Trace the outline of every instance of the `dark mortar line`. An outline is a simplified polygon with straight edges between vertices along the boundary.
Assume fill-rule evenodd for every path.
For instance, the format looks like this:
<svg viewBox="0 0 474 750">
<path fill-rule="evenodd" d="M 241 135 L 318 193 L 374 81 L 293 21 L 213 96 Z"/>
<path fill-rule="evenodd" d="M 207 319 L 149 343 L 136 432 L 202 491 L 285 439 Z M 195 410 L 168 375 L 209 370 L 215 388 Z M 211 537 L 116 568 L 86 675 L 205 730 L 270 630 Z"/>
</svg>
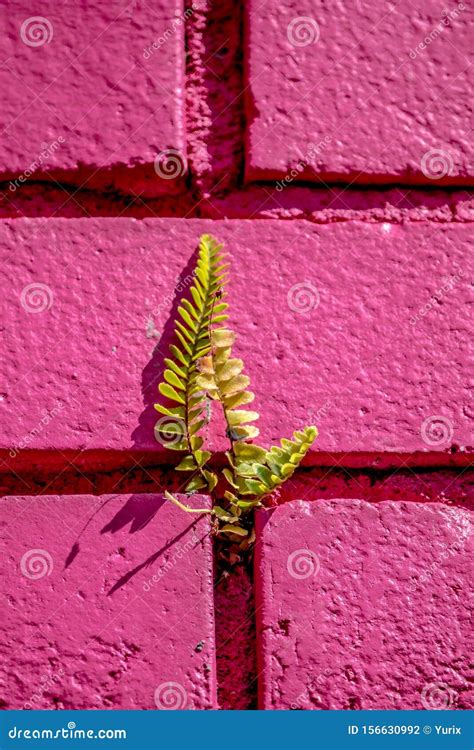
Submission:
<svg viewBox="0 0 474 750">
<path fill-rule="evenodd" d="M 474 180 L 467 183 L 444 183 L 440 181 L 427 183 L 421 182 L 409 182 L 398 180 L 394 177 L 392 181 L 390 174 L 382 181 L 367 181 L 359 182 L 352 180 L 346 180 L 342 177 L 328 178 L 315 174 L 315 180 L 300 180 L 294 179 L 284 188 L 304 188 L 310 190 L 327 191 L 333 188 L 342 188 L 347 192 L 359 192 L 363 193 L 373 191 L 382 192 L 397 189 L 415 192 L 440 193 L 468 192 L 471 198 L 474 193 Z M 247 189 L 275 187 L 276 183 L 281 182 L 285 179 L 285 174 L 281 174 L 277 177 L 248 181 L 242 187 Z M 287 171 L 292 171 L 290 166 Z"/>
<path fill-rule="evenodd" d="M 101 466 L 98 462 L 93 465 L 76 467 L 72 462 L 43 469 L 45 463 L 37 456 L 31 468 L 15 471 L 6 469 L 0 472 L 0 492 L 3 496 L 86 495 L 100 496 L 111 494 L 117 495 L 142 494 L 161 494 L 166 490 L 181 492 L 182 478 L 175 470 L 175 465 L 167 464 L 151 465 L 129 464 Z M 313 480 L 316 485 L 328 483 L 335 479 L 341 479 L 356 482 L 363 479 L 368 480 L 371 487 L 395 477 L 413 478 L 430 477 L 441 474 L 459 478 L 463 476 L 471 477 L 474 465 L 470 464 L 463 466 L 410 466 L 404 465 L 378 468 L 362 465 L 349 467 L 337 463 L 329 466 L 321 465 L 300 467 L 288 484 L 287 491 L 299 480 L 306 482 Z M 431 502 L 431 498 L 420 496 L 419 502 Z M 214 463 L 212 468 L 217 469 L 225 463 Z"/>
</svg>

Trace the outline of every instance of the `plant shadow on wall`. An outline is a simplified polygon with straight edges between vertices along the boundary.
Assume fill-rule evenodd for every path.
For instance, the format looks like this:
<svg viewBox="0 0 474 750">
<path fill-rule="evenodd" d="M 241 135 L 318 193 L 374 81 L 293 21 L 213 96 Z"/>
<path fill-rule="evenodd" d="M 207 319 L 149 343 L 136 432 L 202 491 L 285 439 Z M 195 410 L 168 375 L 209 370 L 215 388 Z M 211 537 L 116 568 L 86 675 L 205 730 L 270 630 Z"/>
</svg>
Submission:
<svg viewBox="0 0 474 750">
<path fill-rule="evenodd" d="M 213 533 L 228 545 L 229 563 L 238 562 L 241 553 L 249 549 L 254 541 L 253 517 L 255 509 L 266 507 L 270 498 L 294 472 L 308 451 L 317 435 L 317 428 L 311 425 L 293 433 L 292 439 L 282 438 L 279 445 L 266 449 L 252 442 L 258 437 L 258 412 L 246 408 L 254 399 L 242 360 L 231 356 L 236 334 L 226 324 L 229 318 L 226 288 L 229 275 L 227 259 L 222 246 L 210 235 L 203 235 L 200 240 L 193 280 L 186 295 L 182 297 L 174 312 L 174 342 L 169 345 L 170 356 L 164 359 L 165 370 L 158 389 L 164 400 L 154 405 L 161 416 L 155 424 L 155 437 L 166 448 L 184 455 L 176 466 L 176 471 L 184 474 L 183 488 L 187 496 L 201 492 L 212 497 L 212 509 L 192 507 L 166 490 L 165 497 L 187 513 L 212 515 Z M 224 422 L 229 448 L 225 453 L 226 467 L 221 469 L 205 441 L 212 427 L 211 418 L 216 412 Z"/>
<path fill-rule="evenodd" d="M 176 286 L 173 293 L 165 297 L 161 304 L 152 312 L 152 316 L 156 316 L 171 303 L 171 312 L 159 335 L 154 327 L 152 318 L 143 321 L 147 326 L 147 335 L 150 341 L 155 340 L 151 358 L 142 372 L 141 388 L 144 407 L 140 415 L 137 426 L 132 435 L 132 449 L 137 457 L 137 469 L 141 466 L 140 454 L 154 446 L 153 430 L 156 419 L 156 412 L 154 407 L 158 385 L 163 376 L 165 366 L 163 356 L 169 343 L 173 340 L 174 332 L 173 321 L 176 315 L 181 294 L 193 281 L 193 259 L 191 258 L 176 280 Z M 101 534 L 116 533 L 128 526 L 130 534 L 134 534 L 144 529 L 151 523 L 162 506 L 167 502 L 162 493 L 164 488 L 160 485 L 146 493 L 146 490 L 129 496 L 122 508 L 101 529 Z M 126 584 L 133 576 L 152 564 L 163 555 L 189 531 L 195 530 L 198 520 L 196 518 L 188 527 L 147 559 L 119 579 L 108 592 L 109 596 Z M 113 495 L 100 504 L 84 525 L 70 551 L 65 562 L 65 569 L 72 564 L 80 551 L 80 539 L 96 515 L 104 510 L 109 502 L 117 496 Z M 149 477 L 151 487 L 156 483 L 151 473 Z M 177 481 L 172 477 L 170 487 L 177 486 Z"/>
<path fill-rule="evenodd" d="M 198 515 L 187 528 L 118 580 L 107 593 L 113 594 L 144 568 L 152 564 L 198 524 L 203 514 L 211 514 L 212 532 L 219 542 L 220 558 L 234 566 L 251 548 L 255 538 L 253 523 L 254 509 L 267 507 L 285 481 L 292 476 L 317 436 L 317 428 L 311 425 L 293 433 L 292 439 L 282 438 L 279 445 L 266 449 L 253 442 L 259 434 L 256 424 L 259 414 L 244 407 L 254 401 L 254 395 L 249 389 L 250 379 L 244 372 L 244 361 L 231 356 L 236 334 L 224 324 L 228 319 L 225 285 L 228 280 L 228 264 L 222 246 L 211 235 L 203 235 L 200 240 L 195 267 L 191 261 L 179 277 L 170 317 L 142 375 L 143 410 L 132 438 L 137 453 L 147 447 L 154 428 L 156 440 L 174 454 L 184 454 L 176 464 L 169 488 L 186 495 L 185 501 L 161 487 L 149 494 L 132 494 L 117 514 L 102 528 L 101 533 L 115 533 L 129 525 L 131 534 L 141 531 L 150 523 L 167 499 L 187 513 Z M 216 406 L 220 407 L 220 421 L 224 422 L 229 448 L 225 453 L 227 465 L 222 469 L 220 458 L 212 454 L 207 445 L 217 411 Z M 197 493 L 210 495 L 212 508 L 191 507 L 187 502 Z M 66 562 L 67 568 L 80 550 L 77 539 Z M 163 357 L 165 345 L 169 345 L 171 357 Z M 164 399 L 156 404 L 157 389 Z M 156 422 L 156 410 L 161 415 Z"/>
</svg>

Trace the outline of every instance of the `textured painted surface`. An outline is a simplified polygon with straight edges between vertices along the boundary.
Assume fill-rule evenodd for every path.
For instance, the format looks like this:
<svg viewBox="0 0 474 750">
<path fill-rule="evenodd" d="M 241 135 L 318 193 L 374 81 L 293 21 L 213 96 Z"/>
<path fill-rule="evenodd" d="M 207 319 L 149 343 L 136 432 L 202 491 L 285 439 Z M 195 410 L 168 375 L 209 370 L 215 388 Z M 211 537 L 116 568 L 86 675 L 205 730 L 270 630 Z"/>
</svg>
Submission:
<svg viewBox="0 0 474 750">
<path fill-rule="evenodd" d="M 468 294 L 472 276 L 472 154 L 467 145 L 468 96 L 467 23 L 472 11 L 459 5 L 348 2 L 263 4 L 202 1 L 187 3 L 185 25 L 182 0 L 65 3 L 17 1 L 1 7 L 0 279 L 4 292 L 0 306 L 0 487 L 4 524 L 0 707 L 97 708 L 215 707 L 254 708 L 257 682 L 265 708 L 418 708 L 422 697 L 468 708 L 465 654 L 467 567 L 459 541 L 474 500 L 471 475 L 464 469 L 474 442 L 468 380 L 470 328 Z M 174 485 L 168 462 L 177 460 L 153 440 L 156 388 L 171 332 L 170 316 L 188 280 L 192 254 L 202 231 L 215 233 L 230 250 L 232 323 L 240 335 L 236 347 L 246 360 L 261 417 L 262 442 L 267 444 L 313 420 L 321 433 L 307 464 L 272 501 L 277 511 L 259 519 L 260 541 L 256 571 L 260 641 L 255 644 L 254 587 L 247 567 L 227 571 L 217 545 L 214 572 L 206 519 L 196 523 L 154 494 Z M 316 579 L 284 579 L 292 539 L 313 544 L 321 569 Z M 22 574 L 22 555 L 39 548 L 51 574 L 37 579 Z M 159 162 L 168 179 L 154 169 L 157 155 L 171 150 L 170 161 Z M 212 447 L 223 447 L 212 429 Z"/>
<path fill-rule="evenodd" d="M 2 93 L 0 171 L 4 179 L 57 179 L 87 188 L 100 187 L 151 195 L 178 190 L 185 169 L 183 96 L 184 56 L 183 8 L 181 0 L 162 0 L 152 5 L 121 0 L 62 5 L 55 2 L 42 3 L 40 21 L 31 21 L 36 17 L 30 1 L 2 3 L 0 22 L 2 49 L 0 68 L 0 86 Z M 154 168 L 156 156 L 170 149 L 179 152 L 177 168 L 170 162 L 171 173 L 164 167 L 165 178 L 161 179 Z"/>
<path fill-rule="evenodd" d="M 201 709 L 216 708 L 216 689 L 211 546 L 207 516 L 189 517 L 157 495 L 138 495 L 11 497 L 2 498 L 2 598 L 0 679 L 3 708 L 74 709 L 108 708 L 139 709 L 190 708 Z M 195 504 L 205 505 L 207 499 L 197 496 Z"/>
<path fill-rule="evenodd" d="M 233 324 L 240 335 L 237 348 L 246 360 L 261 417 L 262 439 L 268 444 L 309 421 L 321 429 L 316 450 L 338 452 L 418 452 L 447 453 L 472 447 L 472 416 L 464 367 L 468 359 L 469 331 L 466 302 L 470 275 L 467 244 L 472 233 L 468 225 L 367 225 L 362 223 L 318 225 L 274 222 L 222 222 L 112 219 L 56 220 L 26 219 L 0 223 L 1 277 L 8 294 L 2 300 L 2 444 L 11 467 L 19 466 L 24 449 L 162 449 L 153 438 L 157 381 L 169 338 L 176 283 L 189 284 L 189 264 L 200 232 L 211 230 L 228 245 L 233 269 L 230 297 Z"/>
<path fill-rule="evenodd" d="M 474 698 L 469 680 L 470 628 L 468 595 L 471 544 L 469 512 L 458 508 L 391 501 L 388 493 L 385 501 L 373 505 L 359 499 L 309 502 L 293 501 L 267 514 L 259 513 L 256 570 L 257 612 L 261 681 L 260 707 L 267 709 L 374 709 L 473 708 Z M 316 490 L 311 500 L 318 500 Z"/>
<path fill-rule="evenodd" d="M 470 136 L 470 29 L 473 9 L 466 3 L 454 3 L 447 8 L 435 0 L 414 4 L 406 0 L 396 3 L 374 3 L 367 0 L 347 0 L 327 4 L 288 0 L 277 5 L 250 0 L 248 15 L 247 118 L 248 122 L 246 179 L 282 179 L 294 167 L 296 180 L 339 179 L 369 183 L 399 181 L 411 183 L 429 183 L 434 178 L 440 182 L 461 184 L 474 181 L 474 164 Z M 296 168 L 300 161 L 305 162 L 300 171 Z"/>
</svg>

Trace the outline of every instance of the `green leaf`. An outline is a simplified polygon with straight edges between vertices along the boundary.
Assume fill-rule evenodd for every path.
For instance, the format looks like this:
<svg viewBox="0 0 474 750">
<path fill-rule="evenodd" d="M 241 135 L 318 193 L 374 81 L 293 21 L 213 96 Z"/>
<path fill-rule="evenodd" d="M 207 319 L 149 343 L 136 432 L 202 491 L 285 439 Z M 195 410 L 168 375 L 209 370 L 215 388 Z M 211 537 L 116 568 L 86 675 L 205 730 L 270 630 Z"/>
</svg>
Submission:
<svg viewBox="0 0 474 750">
<path fill-rule="evenodd" d="M 224 396 L 223 401 L 225 407 L 229 410 L 249 403 L 253 401 L 255 397 L 251 391 L 242 391 L 242 392 L 230 395 Z"/>
<path fill-rule="evenodd" d="M 207 480 L 208 484 L 208 488 L 209 492 L 212 492 L 215 488 L 218 482 L 218 478 L 216 474 L 213 472 L 209 472 L 211 471 L 204 470 L 204 474 Z"/>
<path fill-rule="evenodd" d="M 182 364 L 187 367 L 189 363 L 190 359 L 188 354 L 184 352 L 181 351 L 178 347 L 173 344 L 169 346 L 170 350 L 181 363 Z"/>
<path fill-rule="evenodd" d="M 233 522 L 238 521 L 238 518 L 230 514 L 226 510 L 219 506 L 214 506 L 213 509 L 214 514 L 221 520 L 227 522 Z"/>
<path fill-rule="evenodd" d="M 259 464 L 255 464 L 255 471 L 260 480 L 268 487 L 272 488 L 272 483 L 271 474 L 270 470 L 266 466 Z"/>
<path fill-rule="evenodd" d="M 154 404 L 154 408 L 163 415 L 172 417 L 176 417 L 184 419 L 185 415 L 185 410 L 183 406 L 174 406 L 166 407 L 158 403 Z"/>
<path fill-rule="evenodd" d="M 238 375 L 233 377 L 228 380 L 223 381 L 219 391 L 224 395 L 229 395 L 240 392 L 246 389 L 250 382 L 250 380 L 247 376 L 243 375 Z"/>
<path fill-rule="evenodd" d="M 168 368 L 173 370 L 180 379 L 184 380 L 187 376 L 185 370 L 182 369 L 176 362 L 171 359 L 165 357 L 164 362 L 165 364 Z"/>
<path fill-rule="evenodd" d="M 238 485 L 235 483 L 233 474 L 229 469 L 225 468 L 224 467 L 223 472 L 223 473 L 225 477 L 228 482 L 233 488 L 238 489 Z"/>
<path fill-rule="evenodd" d="M 256 420 L 259 418 L 259 414 L 255 411 L 235 410 L 228 413 L 228 422 L 231 426 L 235 426 L 248 423 Z"/>
<path fill-rule="evenodd" d="M 196 332 L 197 328 L 196 320 L 192 318 L 189 312 L 183 307 L 179 305 L 178 311 L 184 321 L 189 327 L 192 331 Z"/>
<path fill-rule="evenodd" d="M 170 385 L 166 383 L 160 383 L 159 388 L 160 393 L 168 398 L 179 403 L 185 404 L 185 398 L 180 394 Z"/>
<path fill-rule="evenodd" d="M 236 502 L 238 501 L 238 497 L 234 494 L 228 490 L 224 492 L 224 497 L 232 503 Z"/>
<path fill-rule="evenodd" d="M 230 533 L 240 537 L 244 537 L 248 535 L 248 530 L 236 525 L 226 524 L 220 530 L 220 532 L 225 533 Z"/>
<path fill-rule="evenodd" d="M 253 508 L 260 506 L 261 504 L 259 500 L 248 501 L 242 500 L 238 500 L 237 503 L 238 505 L 244 512 L 252 509 Z"/>
<path fill-rule="evenodd" d="M 168 442 L 167 442 L 165 447 L 169 450 L 180 451 L 187 451 L 188 449 L 188 444 L 186 440 L 183 440 L 183 441 L 176 442 L 178 443 L 172 441 Z"/>
<path fill-rule="evenodd" d="M 171 369 L 166 369 L 164 372 L 164 377 L 167 382 L 168 383 L 180 390 L 187 390 L 184 383 Z"/>
<path fill-rule="evenodd" d="M 244 480 L 245 485 L 250 492 L 257 495 L 261 495 L 266 493 L 268 489 L 264 484 L 253 479 L 249 478 Z"/>
<path fill-rule="evenodd" d="M 287 478 L 293 474 L 295 470 L 295 465 L 287 463 L 281 466 L 281 476 L 285 478 Z"/>
<path fill-rule="evenodd" d="M 235 339 L 235 335 L 233 331 L 223 328 L 221 329 L 216 329 L 212 331 L 212 341 L 213 345 L 220 347 L 230 347 L 234 343 Z"/>
<path fill-rule="evenodd" d="M 157 423 L 155 427 L 156 431 L 163 435 L 178 435 L 185 436 L 185 425 L 180 421 L 174 420 L 176 421 L 166 421 L 161 424 Z"/>
<path fill-rule="evenodd" d="M 231 428 L 232 432 L 232 438 L 235 440 L 246 440 L 256 438 L 259 434 L 259 429 L 254 426 L 237 426 Z"/>
<path fill-rule="evenodd" d="M 206 426 L 206 420 L 202 419 L 192 423 L 189 427 L 189 434 L 192 435 L 196 434 L 205 424 Z"/>
<path fill-rule="evenodd" d="M 267 454 L 266 450 L 256 445 L 243 443 L 237 443 L 234 447 L 234 451 L 237 458 L 242 461 L 256 461 L 261 462 L 265 460 Z"/>
<path fill-rule="evenodd" d="M 186 484 L 185 489 L 186 492 L 193 492 L 208 486 L 204 478 L 199 474 L 193 477 L 192 477 L 190 481 Z"/>
<path fill-rule="evenodd" d="M 194 455 L 199 467 L 201 467 L 208 461 L 212 454 L 208 451 L 195 450 Z"/>
<path fill-rule="evenodd" d="M 176 467 L 176 471 L 190 471 L 196 469 L 197 465 L 192 455 L 187 455 L 189 456 L 184 457 L 180 463 Z"/>
</svg>

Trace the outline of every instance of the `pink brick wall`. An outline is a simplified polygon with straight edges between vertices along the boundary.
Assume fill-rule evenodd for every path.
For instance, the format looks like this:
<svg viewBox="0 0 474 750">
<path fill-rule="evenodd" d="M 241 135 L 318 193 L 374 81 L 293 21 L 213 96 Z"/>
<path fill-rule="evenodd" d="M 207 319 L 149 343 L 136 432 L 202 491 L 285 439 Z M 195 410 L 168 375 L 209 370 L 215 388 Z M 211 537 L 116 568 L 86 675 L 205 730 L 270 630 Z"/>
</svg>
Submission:
<svg viewBox="0 0 474 750">
<path fill-rule="evenodd" d="M 26 0 L 2 6 L 0 191 L 1 357 L 0 369 L 2 533 L 1 707 L 52 708 L 468 708 L 474 704 L 469 690 L 467 585 L 472 503 L 472 397 L 469 390 L 472 328 L 470 310 L 474 170 L 468 120 L 470 10 L 462 2 L 444 11 L 434 2 L 379 5 L 360 0 L 341 3 L 269 3 L 91 2 L 66 7 L 50 1 L 39 8 Z M 200 235 L 209 231 L 226 243 L 233 269 L 229 294 L 239 351 L 249 365 L 265 445 L 307 423 L 317 423 L 320 435 L 303 468 L 275 502 L 275 510 L 258 513 L 254 571 L 249 559 L 228 573 L 205 518 L 191 519 L 165 504 L 162 493 L 173 481 L 173 455 L 153 440 L 153 402 L 171 332 L 170 319 Z M 224 447 L 219 436 L 210 436 L 217 451 Z"/>
</svg>

